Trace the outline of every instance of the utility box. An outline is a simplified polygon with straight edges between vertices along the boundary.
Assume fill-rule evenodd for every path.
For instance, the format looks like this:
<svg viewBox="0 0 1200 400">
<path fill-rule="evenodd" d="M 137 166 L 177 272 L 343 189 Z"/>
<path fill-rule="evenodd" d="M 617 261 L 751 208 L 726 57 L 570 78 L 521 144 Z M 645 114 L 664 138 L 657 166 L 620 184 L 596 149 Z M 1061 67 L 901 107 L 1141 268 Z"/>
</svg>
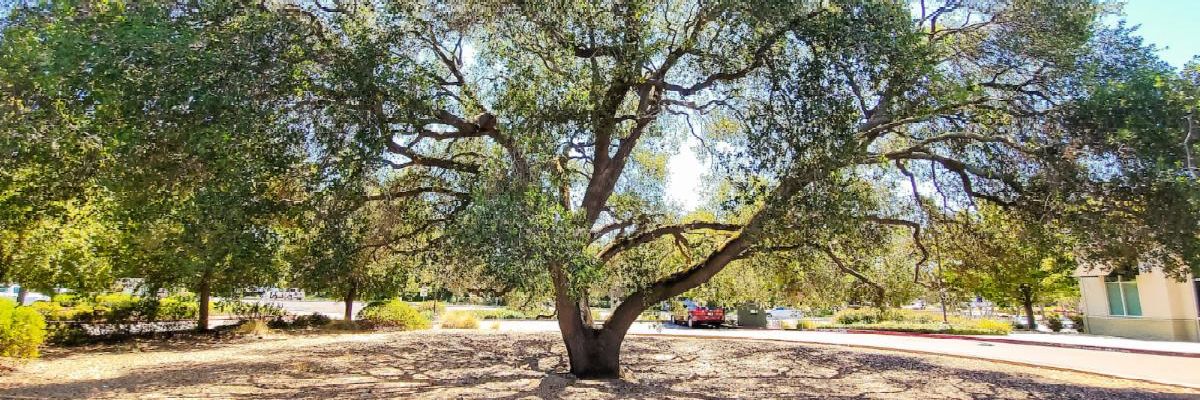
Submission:
<svg viewBox="0 0 1200 400">
<path fill-rule="evenodd" d="M 768 324 L 766 310 L 756 303 L 743 303 L 737 307 L 738 327 L 761 328 L 766 328 Z"/>
</svg>

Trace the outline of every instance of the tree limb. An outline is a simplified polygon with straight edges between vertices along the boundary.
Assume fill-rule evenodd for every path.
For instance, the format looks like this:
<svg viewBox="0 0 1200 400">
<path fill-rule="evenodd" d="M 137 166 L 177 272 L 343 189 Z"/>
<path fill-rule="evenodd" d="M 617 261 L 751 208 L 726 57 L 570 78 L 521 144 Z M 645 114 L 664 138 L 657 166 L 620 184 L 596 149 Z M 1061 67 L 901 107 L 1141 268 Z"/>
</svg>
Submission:
<svg viewBox="0 0 1200 400">
<path fill-rule="evenodd" d="M 608 261 L 619 253 L 642 244 L 648 243 L 660 237 L 667 235 L 681 234 L 689 231 L 698 230 L 738 231 L 743 225 L 708 222 L 694 222 L 685 224 L 661 226 L 647 231 L 641 232 L 614 242 L 611 244 L 600 253 L 599 258 L 604 261 Z"/>
</svg>

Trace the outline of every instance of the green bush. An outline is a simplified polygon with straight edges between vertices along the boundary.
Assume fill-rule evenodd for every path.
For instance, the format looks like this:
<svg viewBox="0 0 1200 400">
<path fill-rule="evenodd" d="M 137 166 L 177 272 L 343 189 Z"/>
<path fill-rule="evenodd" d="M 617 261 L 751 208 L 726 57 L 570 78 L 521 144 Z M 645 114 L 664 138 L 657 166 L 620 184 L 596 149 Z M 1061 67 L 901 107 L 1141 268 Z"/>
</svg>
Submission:
<svg viewBox="0 0 1200 400">
<path fill-rule="evenodd" d="M 196 319 L 198 312 L 198 305 L 193 295 L 174 295 L 162 299 L 150 298 L 142 298 L 122 293 L 96 295 L 92 298 L 63 295 L 55 296 L 52 301 L 37 302 L 30 306 L 43 316 L 48 321 L 73 321 L 85 323 L 104 323 L 125 324 L 143 321 L 182 320 Z"/>
<path fill-rule="evenodd" d="M 58 345 L 77 345 L 87 343 L 91 338 L 90 336 L 80 323 L 68 322 L 55 322 L 47 324 L 47 328 L 46 343 L 50 343 Z"/>
<path fill-rule="evenodd" d="M 29 307 L 18 307 L 14 301 L 7 299 L 0 299 L 0 356 L 22 358 L 33 358 L 38 356 L 38 349 L 44 342 L 46 338 L 46 323 L 44 317 L 35 310 Z"/>
<path fill-rule="evenodd" d="M 884 322 L 894 322 L 899 323 L 922 324 L 936 323 L 941 322 L 941 316 L 935 313 L 919 311 L 899 309 L 889 309 L 885 310 L 869 309 L 850 309 L 842 310 L 834 314 L 833 319 L 835 323 L 844 325 L 855 324 L 872 324 Z"/>
<path fill-rule="evenodd" d="M 966 328 L 990 333 L 984 333 L 985 334 L 1005 335 L 1010 334 L 1013 328 L 1012 324 L 1005 321 L 986 319 L 979 319 L 977 320 L 972 320 L 954 321 L 951 326 L 960 326 Z"/>
<path fill-rule="evenodd" d="M 374 327 L 396 328 L 402 330 L 428 329 L 431 321 L 415 308 L 401 300 L 393 300 L 386 303 L 369 305 L 358 312 L 359 319 Z"/>
<path fill-rule="evenodd" d="M 820 329 L 876 330 L 883 331 L 944 334 L 969 335 L 1003 335 L 1000 332 L 964 326 L 959 326 L 939 324 L 914 324 L 890 322 L 873 324 L 856 324 L 844 325 L 838 324 L 821 326 Z"/>
<path fill-rule="evenodd" d="M 286 320 L 282 317 L 277 317 L 267 321 L 266 324 L 269 329 L 274 329 L 278 330 L 289 329 L 293 327 L 293 323 Z"/>
<path fill-rule="evenodd" d="M 1077 332 L 1082 333 L 1085 331 L 1084 318 L 1082 315 L 1077 314 L 1069 317 L 1073 323 L 1073 327 Z"/>
<path fill-rule="evenodd" d="M 293 327 L 302 329 L 308 327 L 322 327 L 328 325 L 332 322 L 331 318 L 323 314 L 314 312 L 314 314 L 298 316 L 293 323 Z"/>
<path fill-rule="evenodd" d="M 1059 316 L 1055 315 L 1051 315 L 1046 322 L 1047 326 L 1051 331 L 1055 332 L 1059 332 L 1063 329 L 1064 325 L 1062 320 Z"/>
<path fill-rule="evenodd" d="M 819 326 L 819 329 L 837 329 L 870 330 L 922 333 L 952 334 L 961 335 L 1006 335 L 1011 332 L 1011 325 L 1002 321 L 982 319 L 984 320 L 968 320 L 954 321 L 949 325 L 938 323 L 918 323 L 887 321 L 870 324 L 835 324 Z"/>
<path fill-rule="evenodd" d="M 477 318 L 485 320 L 505 320 L 528 319 L 536 319 L 537 315 L 544 315 L 550 313 L 538 314 L 538 310 L 532 310 L 526 311 L 507 309 L 497 309 L 493 310 L 475 310 L 471 311 Z"/>
<path fill-rule="evenodd" d="M 799 320 L 796 325 L 795 329 L 800 330 L 815 330 L 817 327 L 817 323 L 812 320 Z"/>
<path fill-rule="evenodd" d="M 441 327 L 445 329 L 477 329 L 479 326 L 479 321 L 475 314 L 469 312 L 458 311 L 445 314 Z"/>
<path fill-rule="evenodd" d="M 229 300 L 216 303 L 215 310 L 235 317 L 240 320 L 267 320 L 286 315 L 286 311 L 279 306 L 273 304 L 256 302 L 250 303 L 237 300 Z"/>
<path fill-rule="evenodd" d="M 199 312 L 199 307 L 197 299 L 193 295 L 187 294 L 167 296 L 157 302 L 157 309 L 153 319 L 158 320 L 182 320 L 197 319 Z"/>
</svg>

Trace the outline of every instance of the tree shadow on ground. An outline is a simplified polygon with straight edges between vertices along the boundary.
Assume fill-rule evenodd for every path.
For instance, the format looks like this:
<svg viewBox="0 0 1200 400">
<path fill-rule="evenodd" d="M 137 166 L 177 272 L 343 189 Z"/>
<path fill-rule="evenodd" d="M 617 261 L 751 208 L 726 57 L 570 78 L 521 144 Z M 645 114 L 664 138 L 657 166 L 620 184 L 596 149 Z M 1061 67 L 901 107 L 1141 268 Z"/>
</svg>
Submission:
<svg viewBox="0 0 1200 400">
<path fill-rule="evenodd" d="M 629 370 L 625 380 L 580 381 L 569 376 L 559 337 L 547 334 L 496 334 L 429 332 L 420 334 L 399 334 L 385 342 L 340 342 L 333 346 L 248 350 L 239 361 L 186 363 L 131 370 L 119 377 L 58 382 L 9 383 L 0 387 L 0 397 L 73 398 L 171 396 L 177 397 L 302 398 L 422 398 L 553 399 L 557 398 L 616 399 L 723 399 L 727 398 L 848 399 L 887 398 L 1176 399 L 1195 398 L 1195 394 L 1168 393 L 1169 388 L 1110 388 L 1077 384 L 1044 376 L 1037 370 L 975 361 L 831 347 L 738 340 L 723 341 L 688 339 L 635 338 L 627 342 L 622 356 Z M 1101 383 L 1094 375 L 1085 377 Z"/>
</svg>

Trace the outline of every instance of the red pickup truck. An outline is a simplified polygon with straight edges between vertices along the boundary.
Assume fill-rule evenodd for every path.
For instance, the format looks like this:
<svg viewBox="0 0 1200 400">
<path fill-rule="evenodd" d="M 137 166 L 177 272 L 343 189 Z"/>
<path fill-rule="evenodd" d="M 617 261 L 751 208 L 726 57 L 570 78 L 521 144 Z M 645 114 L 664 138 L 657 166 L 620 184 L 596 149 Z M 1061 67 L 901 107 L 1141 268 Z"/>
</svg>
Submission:
<svg viewBox="0 0 1200 400">
<path fill-rule="evenodd" d="M 684 325 L 691 327 L 707 325 L 712 326 L 720 326 L 724 323 L 725 317 L 724 309 L 716 307 L 705 307 L 694 306 L 690 307 L 677 309 L 672 315 L 673 322 L 678 325 Z"/>
</svg>

